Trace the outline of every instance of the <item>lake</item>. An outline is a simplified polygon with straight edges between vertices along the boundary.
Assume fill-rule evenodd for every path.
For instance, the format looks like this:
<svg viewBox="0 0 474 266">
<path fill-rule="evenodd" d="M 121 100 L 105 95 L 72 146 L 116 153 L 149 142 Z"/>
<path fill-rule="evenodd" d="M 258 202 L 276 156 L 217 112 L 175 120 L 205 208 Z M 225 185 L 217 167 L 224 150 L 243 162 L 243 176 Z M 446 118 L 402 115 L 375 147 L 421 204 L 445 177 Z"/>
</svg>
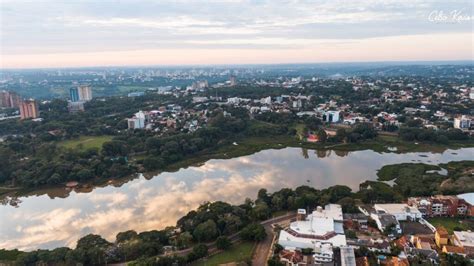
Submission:
<svg viewBox="0 0 474 266">
<path fill-rule="evenodd" d="M 339 151 L 319 151 L 296 148 L 287 148 L 278 150 L 266 150 L 250 155 L 236 158 L 210 160 L 201 165 L 181 169 L 175 172 L 165 172 L 148 179 L 143 175 L 112 185 L 79 190 L 68 191 L 63 188 L 44 190 L 20 197 L 10 202 L 6 198 L 0 208 L 0 248 L 28 250 L 40 248 L 50 249 L 61 246 L 74 247 L 77 240 L 88 233 L 99 234 L 113 242 L 117 233 L 131 229 L 141 231 L 159 229 L 176 224 L 177 219 L 206 201 L 220 200 L 235 204 L 243 203 L 246 197 L 255 199 L 260 188 L 266 188 L 270 193 L 285 187 L 294 188 L 301 185 L 309 185 L 320 189 L 339 184 L 348 186 L 356 191 L 363 181 L 376 179 L 376 171 L 386 164 L 418 162 L 433 164 L 445 163 L 451 161 L 470 160 L 474 159 L 474 148 L 447 150 L 442 153 L 378 153 L 370 150 L 349 152 Z"/>
</svg>

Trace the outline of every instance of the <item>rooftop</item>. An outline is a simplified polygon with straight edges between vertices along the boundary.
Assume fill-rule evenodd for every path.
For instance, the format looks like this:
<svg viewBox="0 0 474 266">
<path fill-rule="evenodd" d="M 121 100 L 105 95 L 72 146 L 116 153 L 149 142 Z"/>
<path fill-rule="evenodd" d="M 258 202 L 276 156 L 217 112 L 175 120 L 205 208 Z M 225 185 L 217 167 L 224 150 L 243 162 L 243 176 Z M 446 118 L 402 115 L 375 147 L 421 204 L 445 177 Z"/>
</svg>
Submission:
<svg viewBox="0 0 474 266">
<path fill-rule="evenodd" d="M 454 235 L 457 241 L 456 242 L 460 241 L 459 242 L 458 245 L 465 247 L 465 246 L 474 247 L 474 232 L 468 231 L 453 231 Z"/>
<path fill-rule="evenodd" d="M 474 192 L 470 193 L 467 193 L 458 195 L 458 199 L 459 198 L 463 199 L 471 205 L 474 205 Z"/>
</svg>

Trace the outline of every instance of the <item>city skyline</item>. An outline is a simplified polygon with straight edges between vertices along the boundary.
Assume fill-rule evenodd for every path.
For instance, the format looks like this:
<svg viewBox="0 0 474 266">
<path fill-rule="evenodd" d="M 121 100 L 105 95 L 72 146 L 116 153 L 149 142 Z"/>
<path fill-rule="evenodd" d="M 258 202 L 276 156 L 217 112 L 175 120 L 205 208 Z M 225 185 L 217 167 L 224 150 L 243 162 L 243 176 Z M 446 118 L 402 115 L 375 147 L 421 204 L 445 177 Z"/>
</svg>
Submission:
<svg viewBox="0 0 474 266">
<path fill-rule="evenodd" d="M 279 3 L 262 1 L 162 1 L 155 3 L 148 1 L 103 1 L 99 3 L 91 1 L 43 1 L 39 3 L 1 0 L 1 68 L 83 67 L 102 66 L 187 65 L 272 64 L 335 62 L 409 61 L 473 60 L 473 35 L 472 30 L 473 4 L 469 1 L 454 1 L 447 3 L 436 1 L 363 1 L 355 3 L 343 1 L 292 1 Z"/>
</svg>

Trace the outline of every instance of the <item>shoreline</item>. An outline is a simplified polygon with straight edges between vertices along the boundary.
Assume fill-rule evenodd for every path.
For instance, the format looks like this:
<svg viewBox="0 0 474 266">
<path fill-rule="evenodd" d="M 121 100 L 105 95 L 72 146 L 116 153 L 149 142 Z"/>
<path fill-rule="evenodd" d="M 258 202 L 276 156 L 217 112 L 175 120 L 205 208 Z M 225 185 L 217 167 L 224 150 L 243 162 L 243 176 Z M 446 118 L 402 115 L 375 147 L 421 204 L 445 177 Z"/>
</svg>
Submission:
<svg viewBox="0 0 474 266">
<path fill-rule="evenodd" d="M 189 167 L 202 165 L 208 161 L 214 159 L 230 159 L 253 154 L 261 151 L 273 149 L 295 148 L 299 148 L 323 151 L 330 150 L 344 152 L 350 152 L 366 150 L 370 150 L 380 153 L 395 153 L 424 152 L 441 153 L 449 149 L 474 148 L 474 142 L 454 142 L 444 145 L 432 143 L 416 143 L 401 141 L 395 137 L 379 136 L 374 140 L 368 140 L 358 143 L 312 143 L 299 140 L 292 136 L 286 135 L 271 138 L 267 137 L 252 137 L 233 141 L 222 146 L 211 150 L 205 151 L 164 167 L 162 170 L 145 172 L 139 172 L 119 178 L 97 179 L 90 182 L 80 183 L 74 187 L 67 187 L 66 184 L 61 185 L 34 187 L 36 188 L 20 187 L 0 187 L 0 200 L 10 197 L 21 197 L 34 195 L 40 193 L 39 195 L 48 194 L 40 192 L 47 190 L 57 190 L 68 194 L 57 194 L 58 198 L 62 196 L 67 197 L 72 190 L 83 190 L 84 194 L 90 192 L 97 187 L 104 187 L 112 185 L 118 185 L 119 187 L 128 182 L 137 178 L 142 174 L 148 179 L 152 178 L 157 175 L 164 172 L 175 172 Z M 132 157 L 130 161 L 137 162 L 137 157 Z"/>
</svg>

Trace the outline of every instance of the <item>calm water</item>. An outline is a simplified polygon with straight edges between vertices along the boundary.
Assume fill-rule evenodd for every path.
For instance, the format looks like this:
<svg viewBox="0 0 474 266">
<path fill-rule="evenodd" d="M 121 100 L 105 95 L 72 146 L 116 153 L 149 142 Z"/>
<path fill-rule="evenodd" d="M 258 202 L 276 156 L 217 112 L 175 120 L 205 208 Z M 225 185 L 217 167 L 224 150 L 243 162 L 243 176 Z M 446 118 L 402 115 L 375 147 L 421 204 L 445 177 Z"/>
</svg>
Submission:
<svg viewBox="0 0 474 266">
<path fill-rule="evenodd" d="M 89 233 L 99 234 L 112 241 L 118 232 L 133 229 L 137 231 L 160 229 L 170 225 L 175 225 L 177 219 L 206 201 L 220 200 L 237 204 L 243 202 L 246 197 L 254 199 L 259 188 L 267 188 L 269 192 L 285 187 L 296 187 L 302 185 L 309 185 L 319 188 L 325 188 L 336 184 L 347 185 L 356 191 L 363 181 L 376 179 L 376 171 L 384 165 L 405 162 L 421 162 L 435 164 L 463 160 L 472 160 L 474 156 L 474 148 L 448 150 L 442 153 L 408 153 L 404 154 L 386 153 L 377 153 L 369 150 L 352 152 L 316 151 L 297 148 L 288 148 L 279 150 L 267 150 L 252 155 L 226 160 L 211 160 L 200 166 L 191 167 L 174 172 L 161 173 L 148 181 L 143 175 L 118 186 L 108 186 L 95 188 L 88 191 L 74 191 L 66 193 L 63 189 L 50 190 L 19 198 L 17 208 L 8 204 L 0 205 L 0 248 L 18 248 L 24 250 L 40 248 L 53 248 L 64 245 L 74 247 L 78 238 Z"/>
</svg>

